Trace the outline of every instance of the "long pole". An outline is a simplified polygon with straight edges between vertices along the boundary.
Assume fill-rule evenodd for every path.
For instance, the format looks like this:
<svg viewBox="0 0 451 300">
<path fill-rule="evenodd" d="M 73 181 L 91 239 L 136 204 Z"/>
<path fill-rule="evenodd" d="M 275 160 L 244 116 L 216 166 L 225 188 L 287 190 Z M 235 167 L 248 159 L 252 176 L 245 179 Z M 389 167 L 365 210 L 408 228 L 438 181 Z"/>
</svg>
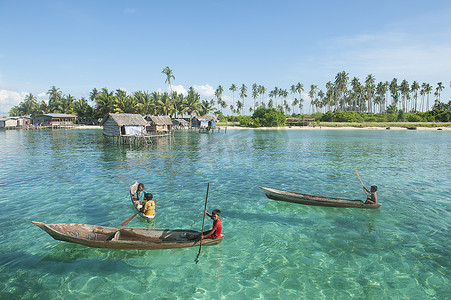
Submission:
<svg viewBox="0 0 451 300">
<path fill-rule="evenodd" d="M 204 225 L 206 212 L 208 198 L 209 188 L 209 182 L 207 185 L 207 190 L 205 204 L 203 216 L 203 220 L 201 233 L 201 237 L 200 242 L 199 251 L 196 257 L 195 261 L 196 265 L 199 261 L 199 259 L 198 259 L 201 252 L 202 241 L 202 237 L 204 229 Z"/>
<path fill-rule="evenodd" d="M 360 182 L 362 185 L 367 196 L 369 197 L 369 195 L 366 190 L 364 185 L 359 175 L 359 174 L 355 168 L 356 175 L 357 173 L 358 178 L 360 181 Z"/>
</svg>

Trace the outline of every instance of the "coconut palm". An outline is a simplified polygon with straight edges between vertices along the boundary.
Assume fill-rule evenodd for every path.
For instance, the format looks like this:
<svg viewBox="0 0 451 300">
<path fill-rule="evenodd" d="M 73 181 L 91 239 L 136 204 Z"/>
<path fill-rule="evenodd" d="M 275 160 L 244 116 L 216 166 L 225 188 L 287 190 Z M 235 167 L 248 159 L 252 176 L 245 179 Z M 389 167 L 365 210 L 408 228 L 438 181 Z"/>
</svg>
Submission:
<svg viewBox="0 0 451 300">
<path fill-rule="evenodd" d="M 232 106 L 236 105 L 235 104 L 234 99 L 234 94 L 237 90 L 237 86 L 234 84 L 232 84 L 229 89 L 231 92 L 232 90 L 232 100 L 233 98 Z"/>
<path fill-rule="evenodd" d="M 242 103 L 241 109 L 238 110 L 242 111 L 242 110 L 245 106 L 245 98 L 247 98 L 247 88 L 245 84 L 242 84 L 241 88 L 240 89 L 240 98 L 241 98 L 243 102 Z"/>
<path fill-rule="evenodd" d="M 344 71 L 338 73 L 337 74 L 335 78 L 335 87 L 336 91 L 335 93 L 338 100 L 339 101 L 340 109 L 343 110 L 345 106 L 346 102 L 346 98 L 348 91 L 347 87 L 349 79 L 349 74 Z"/>
<path fill-rule="evenodd" d="M 373 101 L 375 93 L 375 79 L 373 75 L 371 74 L 370 74 L 366 77 L 365 84 L 365 91 L 366 97 L 368 104 L 368 112 L 372 113 L 373 111 Z"/>
<path fill-rule="evenodd" d="M 255 82 L 252 86 L 252 97 L 254 101 L 253 109 L 255 110 L 256 106 L 256 98 L 257 98 L 259 93 L 258 92 L 258 86 Z"/>
<path fill-rule="evenodd" d="M 60 89 L 55 87 L 56 86 L 52 86 L 47 93 L 49 95 L 49 99 L 48 104 L 50 111 L 52 111 L 52 112 L 58 109 L 59 103 L 62 97 L 62 93 Z"/>
<path fill-rule="evenodd" d="M 184 113 L 188 113 L 190 115 L 190 119 L 191 121 L 193 115 L 195 114 L 200 115 L 199 111 L 200 111 L 201 106 L 200 105 L 200 95 L 192 88 L 194 87 L 190 87 L 187 95 L 185 98 L 185 100 L 182 112 Z"/>
<path fill-rule="evenodd" d="M 410 100 L 410 88 L 408 83 L 407 80 L 404 79 L 401 83 L 399 87 L 400 93 L 401 91 L 402 103 L 402 108 L 404 112 L 407 112 L 407 101 Z"/>
<path fill-rule="evenodd" d="M 443 82 L 438 82 L 437 85 L 436 90 L 437 100 L 440 101 L 440 98 L 441 92 L 444 88 L 443 84 L 441 83 Z"/>
<path fill-rule="evenodd" d="M 266 91 L 267 91 L 265 87 L 261 85 L 258 86 L 258 90 L 260 97 L 260 101 L 263 105 L 264 104 L 263 97 L 266 93 Z"/>
<path fill-rule="evenodd" d="M 420 87 L 417 81 L 414 81 L 411 86 L 410 89 L 411 92 L 414 100 L 414 104 L 412 108 L 415 111 L 417 111 L 417 105 L 418 95 L 418 91 L 420 88 Z"/>
<path fill-rule="evenodd" d="M 220 103 L 221 97 L 222 99 L 223 88 L 220 84 L 215 91 L 215 96 L 217 99 L 218 108 L 219 110 Z"/>
<path fill-rule="evenodd" d="M 111 112 L 113 112 L 113 108 L 114 96 L 113 92 L 109 92 L 107 88 L 102 88 L 102 90 L 101 90 L 96 98 L 96 102 L 95 115 L 97 118 L 101 118 L 105 116 L 107 114 Z"/>
<path fill-rule="evenodd" d="M 163 69 L 162 73 L 166 75 L 165 84 L 166 82 L 169 86 L 169 90 L 172 91 L 171 84 L 171 79 L 174 79 L 175 81 L 175 76 L 173 75 L 173 71 L 167 66 Z"/>
<path fill-rule="evenodd" d="M 310 90 L 308 94 L 310 99 L 312 109 L 312 113 L 313 113 L 313 109 L 314 101 L 316 94 L 316 90 L 318 89 L 317 86 L 312 84 L 310 87 Z"/>
<path fill-rule="evenodd" d="M 430 106 L 429 105 L 429 95 L 431 94 L 432 90 L 432 86 L 428 83 L 426 83 L 425 88 L 425 93 L 427 96 L 427 105 L 426 110 L 429 110 Z"/>
<path fill-rule="evenodd" d="M 390 94 L 392 98 L 392 105 L 394 105 L 396 107 L 398 103 L 399 97 L 398 93 L 399 89 L 397 82 L 397 78 L 394 78 L 391 82 L 389 86 Z"/>
</svg>

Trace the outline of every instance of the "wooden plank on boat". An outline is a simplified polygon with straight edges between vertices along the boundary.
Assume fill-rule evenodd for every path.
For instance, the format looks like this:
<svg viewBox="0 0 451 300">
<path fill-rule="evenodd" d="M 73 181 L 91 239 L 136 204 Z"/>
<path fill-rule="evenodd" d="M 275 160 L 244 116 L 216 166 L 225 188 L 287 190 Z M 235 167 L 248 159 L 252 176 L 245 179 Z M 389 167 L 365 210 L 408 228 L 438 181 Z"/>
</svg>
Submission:
<svg viewBox="0 0 451 300">
<path fill-rule="evenodd" d="M 158 229 L 131 227 L 108 227 L 84 224 L 65 223 L 53 224 L 48 224 L 32 221 L 32 223 L 46 232 L 55 239 L 96 248 L 123 249 L 162 249 L 181 248 L 199 246 L 200 238 L 200 232 L 192 230 L 176 229 Z M 221 235 L 221 237 L 216 239 L 206 239 L 202 240 L 202 245 L 212 245 L 219 244 L 223 239 L 225 235 Z"/>
<path fill-rule="evenodd" d="M 319 206 L 337 207 L 358 208 L 366 208 L 375 209 L 380 207 L 382 205 L 380 203 L 372 204 L 366 204 L 360 200 L 355 200 L 340 198 L 327 197 L 295 192 L 289 191 L 282 191 L 270 188 L 260 187 L 268 198 L 274 200 L 290 202 L 308 205 Z"/>
</svg>

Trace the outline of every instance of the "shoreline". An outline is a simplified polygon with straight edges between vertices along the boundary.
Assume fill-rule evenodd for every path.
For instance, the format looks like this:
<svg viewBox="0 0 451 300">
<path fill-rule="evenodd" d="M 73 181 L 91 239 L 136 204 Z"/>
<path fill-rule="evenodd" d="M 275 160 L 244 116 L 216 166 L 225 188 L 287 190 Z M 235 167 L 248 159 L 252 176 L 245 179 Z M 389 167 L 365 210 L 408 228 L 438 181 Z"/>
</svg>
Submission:
<svg viewBox="0 0 451 300">
<path fill-rule="evenodd" d="M 405 127 L 396 126 L 378 127 L 371 126 L 363 127 L 357 127 L 345 126 L 341 127 L 337 126 L 317 126 L 313 127 L 309 126 L 294 126 L 272 127 L 261 127 L 255 128 L 251 127 L 229 126 L 217 126 L 222 130 L 228 130 L 232 129 L 243 130 L 247 129 L 254 130 L 403 130 L 416 131 L 414 130 L 423 131 L 451 131 L 451 127 L 417 127 L 413 130 Z"/>
<path fill-rule="evenodd" d="M 222 130 L 228 129 L 227 130 L 233 129 L 240 130 L 411 130 L 407 128 L 399 126 L 368 126 L 364 127 L 352 126 L 322 126 L 324 125 L 314 127 L 310 126 L 293 126 L 271 127 L 261 127 L 255 128 L 251 127 L 227 126 L 222 125 L 216 127 Z M 435 127 L 421 127 L 421 126 L 414 129 L 420 131 L 438 131 L 436 130 L 445 131 L 451 131 L 451 126 Z M 102 129 L 102 126 L 98 125 L 83 125 L 74 127 L 72 128 L 76 129 Z"/>
</svg>

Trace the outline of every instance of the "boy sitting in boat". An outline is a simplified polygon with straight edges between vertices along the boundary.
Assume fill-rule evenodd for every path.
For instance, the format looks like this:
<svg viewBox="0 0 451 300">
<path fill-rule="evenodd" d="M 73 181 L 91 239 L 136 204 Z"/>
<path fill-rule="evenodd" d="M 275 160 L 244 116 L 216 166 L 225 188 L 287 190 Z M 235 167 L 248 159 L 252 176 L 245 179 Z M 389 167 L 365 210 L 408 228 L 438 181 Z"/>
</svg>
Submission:
<svg viewBox="0 0 451 300">
<path fill-rule="evenodd" d="M 377 192 L 377 186 L 371 186 L 369 191 L 365 186 L 363 186 L 366 192 L 371 194 L 369 196 L 367 193 L 367 199 L 365 203 L 366 204 L 376 204 L 377 202 L 377 195 L 376 190 Z"/>
<path fill-rule="evenodd" d="M 137 208 L 147 216 L 153 216 L 155 213 L 155 204 L 156 200 L 153 200 L 153 196 L 152 193 L 148 192 L 147 191 L 143 183 L 139 183 L 135 194 L 132 194 L 132 198 L 137 205 Z"/>
<path fill-rule="evenodd" d="M 206 211 L 205 210 L 205 214 L 209 216 L 213 221 L 213 228 L 210 230 L 205 232 L 201 235 L 201 239 L 215 239 L 220 237 L 221 236 L 222 226 L 222 222 L 220 218 L 220 210 L 216 209 L 214 210 L 213 210 L 211 214 Z"/>
</svg>

